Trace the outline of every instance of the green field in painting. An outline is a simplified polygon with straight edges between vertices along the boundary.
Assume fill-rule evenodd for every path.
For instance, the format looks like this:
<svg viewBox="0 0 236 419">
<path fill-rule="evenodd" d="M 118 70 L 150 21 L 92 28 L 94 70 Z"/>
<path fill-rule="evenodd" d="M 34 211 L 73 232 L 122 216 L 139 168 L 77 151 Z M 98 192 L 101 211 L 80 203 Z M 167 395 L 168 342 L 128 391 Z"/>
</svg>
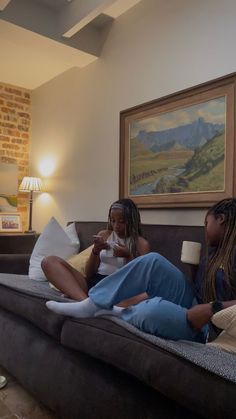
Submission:
<svg viewBox="0 0 236 419">
<path fill-rule="evenodd" d="M 224 190 L 224 135 L 219 135 L 210 140 L 203 146 L 194 151 L 182 147 L 177 144 L 169 150 L 160 152 L 154 153 L 145 149 L 143 145 L 135 139 L 132 139 L 131 144 L 130 189 L 132 195 L 138 187 L 155 182 L 157 184 L 152 193 L 199 192 L 197 191 Z"/>
<path fill-rule="evenodd" d="M 186 188 L 186 192 L 195 191 L 208 191 L 223 190 L 224 188 L 224 162 L 223 160 L 220 162 L 208 172 L 207 176 L 205 175 L 198 176 L 197 178 L 192 181 L 188 182 L 188 187 Z M 207 178 L 207 184 L 206 181 L 206 176 Z"/>
<path fill-rule="evenodd" d="M 177 146 L 168 151 L 164 151 L 159 153 L 155 153 L 148 151 L 140 144 L 139 144 L 134 138 L 132 142 L 131 153 L 130 180 L 131 190 L 143 184 L 153 182 L 157 178 L 164 176 L 173 168 L 178 167 L 183 167 L 186 162 L 192 157 L 193 153 L 191 150 L 184 149 Z"/>
</svg>

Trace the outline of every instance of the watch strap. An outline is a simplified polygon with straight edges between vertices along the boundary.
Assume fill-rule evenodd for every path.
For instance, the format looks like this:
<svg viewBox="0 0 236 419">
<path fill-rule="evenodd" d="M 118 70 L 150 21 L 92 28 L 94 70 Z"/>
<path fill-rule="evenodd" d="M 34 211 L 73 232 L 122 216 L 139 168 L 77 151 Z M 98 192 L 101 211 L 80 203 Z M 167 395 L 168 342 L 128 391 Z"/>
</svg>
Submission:
<svg viewBox="0 0 236 419">
<path fill-rule="evenodd" d="M 223 303 L 222 302 L 218 300 L 213 300 L 215 301 L 210 302 L 211 306 L 212 314 L 214 314 L 220 311 L 224 308 L 223 305 Z"/>
</svg>

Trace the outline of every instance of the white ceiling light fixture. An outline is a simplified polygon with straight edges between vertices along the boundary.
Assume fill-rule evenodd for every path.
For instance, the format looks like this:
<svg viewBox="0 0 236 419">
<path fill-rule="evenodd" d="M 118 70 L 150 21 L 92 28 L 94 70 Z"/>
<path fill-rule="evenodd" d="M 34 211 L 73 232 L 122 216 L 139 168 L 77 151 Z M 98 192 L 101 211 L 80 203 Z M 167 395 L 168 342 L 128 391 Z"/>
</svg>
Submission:
<svg viewBox="0 0 236 419">
<path fill-rule="evenodd" d="M 11 0 L 0 0 L 0 11 L 3 11 L 8 4 L 9 4 Z"/>
</svg>

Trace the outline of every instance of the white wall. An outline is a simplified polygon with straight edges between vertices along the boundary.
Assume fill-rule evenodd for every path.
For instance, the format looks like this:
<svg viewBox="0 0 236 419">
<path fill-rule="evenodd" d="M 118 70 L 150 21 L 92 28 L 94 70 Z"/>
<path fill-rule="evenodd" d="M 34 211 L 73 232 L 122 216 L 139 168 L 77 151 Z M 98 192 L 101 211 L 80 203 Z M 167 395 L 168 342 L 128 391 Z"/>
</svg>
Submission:
<svg viewBox="0 0 236 419">
<path fill-rule="evenodd" d="M 100 59 L 81 70 L 74 68 L 33 92 L 33 139 L 31 151 L 32 172 L 38 173 L 38 165 L 41 158 L 48 154 L 53 155 L 57 162 L 56 170 L 46 183 L 51 196 L 46 204 L 39 195 L 34 204 L 34 227 L 40 231 L 51 215 L 55 215 L 63 224 L 72 219 L 83 220 L 106 220 L 108 207 L 112 201 L 118 199 L 119 159 L 119 111 L 236 71 L 236 57 L 235 51 L 236 28 L 235 22 L 236 8 L 235 0 L 144 0 L 115 21 L 109 34 Z M 199 225 L 203 223 L 205 211 L 200 209 L 142 210 L 142 221 L 150 223 Z"/>
</svg>

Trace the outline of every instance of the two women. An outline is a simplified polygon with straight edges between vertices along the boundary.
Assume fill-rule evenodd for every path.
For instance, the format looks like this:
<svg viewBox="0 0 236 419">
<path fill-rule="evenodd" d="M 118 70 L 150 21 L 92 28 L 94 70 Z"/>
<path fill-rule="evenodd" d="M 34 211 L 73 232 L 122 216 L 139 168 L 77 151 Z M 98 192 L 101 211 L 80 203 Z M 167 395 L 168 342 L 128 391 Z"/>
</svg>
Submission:
<svg viewBox="0 0 236 419">
<path fill-rule="evenodd" d="M 88 298 L 81 302 L 69 303 L 59 303 L 52 301 L 46 303 L 48 308 L 58 313 L 75 317 L 87 317 L 94 316 L 100 309 L 111 310 L 117 304 L 121 301 L 139 294 L 146 294 L 147 298 L 137 304 L 118 311 L 120 317 L 145 332 L 170 339 L 184 339 L 205 342 L 208 331 L 207 324 L 215 312 L 236 304 L 236 271 L 235 256 L 236 234 L 236 199 L 225 199 L 216 204 L 208 210 L 205 220 L 206 242 L 211 248 L 206 260 L 201 266 L 195 282 L 191 283 L 177 268 L 159 254 L 151 253 L 137 258 L 106 278 L 89 290 Z"/>
</svg>

